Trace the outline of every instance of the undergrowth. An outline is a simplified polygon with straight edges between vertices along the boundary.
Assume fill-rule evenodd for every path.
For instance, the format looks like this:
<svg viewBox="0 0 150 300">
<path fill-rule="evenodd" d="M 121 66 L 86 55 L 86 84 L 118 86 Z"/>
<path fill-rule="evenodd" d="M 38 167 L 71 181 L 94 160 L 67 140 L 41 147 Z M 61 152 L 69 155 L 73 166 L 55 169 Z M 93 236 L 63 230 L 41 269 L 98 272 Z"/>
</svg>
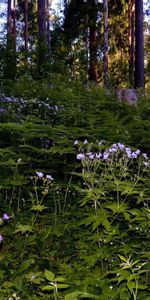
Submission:
<svg viewBox="0 0 150 300">
<path fill-rule="evenodd" d="M 0 272 L 1 300 L 13 299 L 56 299 L 74 300 L 81 299 L 148 300 L 150 295 L 149 274 L 149 223 L 150 219 L 149 198 L 149 178 L 150 120 L 149 114 L 150 108 L 150 101 L 149 96 L 141 99 L 136 107 L 130 106 L 124 103 L 118 102 L 113 94 L 108 96 L 101 88 L 92 87 L 88 91 L 77 83 L 65 82 L 62 77 L 52 76 L 50 80 L 37 82 L 25 76 L 16 83 L 7 83 L 4 88 L 4 94 L 0 96 L 1 100 L 0 117 L 0 209 L 0 260 L 1 268 Z M 125 152 L 119 152 L 119 145 L 123 145 L 124 149 L 132 149 Z M 124 154 L 133 154 L 130 159 Z M 109 157 L 108 153 L 115 153 Z M 106 156 L 110 161 L 105 160 Z"/>
</svg>

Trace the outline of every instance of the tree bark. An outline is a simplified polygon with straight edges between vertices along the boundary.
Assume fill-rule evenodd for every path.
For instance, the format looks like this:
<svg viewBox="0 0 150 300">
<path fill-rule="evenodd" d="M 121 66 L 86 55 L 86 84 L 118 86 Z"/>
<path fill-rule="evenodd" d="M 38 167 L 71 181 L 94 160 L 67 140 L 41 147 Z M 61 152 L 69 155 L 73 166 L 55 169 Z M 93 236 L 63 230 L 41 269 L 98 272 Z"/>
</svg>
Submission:
<svg viewBox="0 0 150 300">
<path fill-rule="evenodd" d="M 46 8 L 47 14 L 46 12 L 47 18 L 46 30 L 47 32 L 47 44 L 48 54 L 50 54 L 51 48 L 51 44 L 50 29 L 50 17 L 49 13 L 50 5 L 49 0 L 46 0 Z"/>
<path fill-rule="evenodd" d="M 90 0 L 89 3 L 91 9 L 89 13 L 89 57 L 90 55 L 89 64 L 89 80 L 91 80 L 95 82 L 98 82 L 98 68 L 97 51 L 97 27 L 96 29 L 97 14 L 95 0 Z"/>
<path fill-rule="evenodd" d="M 133 86 L 134 78 L 134 59 L 135 45 L 134 41 L 135 42 L 134 34 L 135 32 L 134 28 L 135 18 L 135 0 L 128 0 L 128 34 L 129 52 L 129 82 L 131 86 Z"/>
<path fill-rule="evenodd" d="M 104 87 L 108 88 L 108 0 L 104 0 L 103 3 L 104 15 L 103 13 L 104 21 L 104 51 L 103 55 L 104 55 L 103 61 L 104 75 Z"/>
<path fill-rule="evenodd" d="M 143 0 L 135 0 L 135 73 L 134 77 L 135 83 L 135 88 L 144 88 L 144 50 L 143 25 Z"/>
</svg>

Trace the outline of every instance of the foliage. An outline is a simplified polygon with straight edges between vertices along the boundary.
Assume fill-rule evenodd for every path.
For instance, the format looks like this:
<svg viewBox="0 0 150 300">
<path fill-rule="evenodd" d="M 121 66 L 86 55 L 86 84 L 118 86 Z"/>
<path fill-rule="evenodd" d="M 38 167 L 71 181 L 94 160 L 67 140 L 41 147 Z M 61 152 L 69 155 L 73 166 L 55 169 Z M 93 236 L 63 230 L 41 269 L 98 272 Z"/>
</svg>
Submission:
<svg viewBox="0 0 150 300">
<path fill-rule="evenodd" d="M 91 87 L 87 90 L 78 83 L 72 83 L 57 75 L 51 75 L 50 80 L 36 81 L 27 76 L 23 77 L 16 83 L 7 82 L 4 88 L 4 93 L 1 97 L 0 122 L 0 180 L 0 262 L 1 268 L 0 273 L 1 299 L 25 299 L 29 300 L 46 299 L 63 299 L 67 300 L 90 299 L 104 299 L 126 300 L 134 299 L 148 300 L 150 291 L 149 280 L 149 152 L 149 96 L 140 99 L 137 107 L 131 107 L 116 100 L 114 95 L 108 95 L 100 88 Z M 81 154 L 85 157 L 81 161 L 75 158 L 81 158 Z"/>
</svg>

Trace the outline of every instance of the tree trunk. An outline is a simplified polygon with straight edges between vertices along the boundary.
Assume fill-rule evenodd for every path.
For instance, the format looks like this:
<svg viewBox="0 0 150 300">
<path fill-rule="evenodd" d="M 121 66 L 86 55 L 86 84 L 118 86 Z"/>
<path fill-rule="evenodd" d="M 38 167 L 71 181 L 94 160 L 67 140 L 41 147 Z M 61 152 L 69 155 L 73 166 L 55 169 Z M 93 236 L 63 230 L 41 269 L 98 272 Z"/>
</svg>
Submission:
<svg viewBox="0 0 150 300">
<path fill-rule="evenodd" d="M 89 76 L 89 80 L 95 81 L 96 82 L 98 81 L 98 77 L 97 62 L 97 35 L 95 27 L 90 26 L 90 43 L 89 47 L 90 57 Z"/>
<path fill-rule="evenodd" d="M 24 7 L 24 40 L 25 56 L 25 60 L 27 64 L 28 58 L 28 0 L 25 0 Z"/>
<path fill-rule="evenodd" d="M 6 74 L 7 78 L 12 79 L 14 79 L 16 75 L 16 25 L 15 6 L 15 0 L 8 0 L 7 15 L 7 40 L 6 59 Z"/>
<path fill-rule="evenodd" d="M 104 56 L 103 60 L 104 74 L 104 87 L 108 88 L 108 0 L 104 0 L 103 2 L 104 14 L 104 54 L 103 52 Z"/>
<path fill-rule="evenodd" d="M 47 14 L 46 12 L 47 18 L 47 23 L 46 27 L 47 35 L 47 44 L 48 54 L 50 54 L 51 48 L 51 44 L 50 37 L 51 39 L 50 34 L 50 17 L 49 13 L 50 5 L 49 0 L 46 0 L 46 8 Z"/>
<path fill-rule="evenodd" d="M 134 54 L 135 50 L 134 41 L 135 40 L 134 37 L 135 29 L 134 31 L 135 15 L 135 0 L 128 0 L 128 34 L 129 52 L 129 82 L 131 86 L 133 86 L 134 78 Z"/>
<path fill-rule="evenodd" d="M 47 39 L 46 24 L 46 0 L 38 0 L 38 44 L 39 50 L 38 48 L 39 60 L 38 58 L 39 70 L 41 72 L 45 71 L 43 69 L 46 62 L 47 52 L 46 37 Z"/>
<path fill-rule="evenodd" d="M 97 27 L 96 29 L 97 14 L 95 0 L 90 0 L 89 3 L 91 7 L 91 9 L 89 15 L 89 57 L 90 55 L 89 62 L 89 80 L 91 80 L 95 82 L 98 82 L 98 68 L 97 51 Z"/>
<path fill-rule="evenodd" d="M 135 0 L 135 74 L 134 78 L 135 82 L 135 88 L 144 88 L 144 50 L 143 31 L 143 0 Z"/>
</svg>

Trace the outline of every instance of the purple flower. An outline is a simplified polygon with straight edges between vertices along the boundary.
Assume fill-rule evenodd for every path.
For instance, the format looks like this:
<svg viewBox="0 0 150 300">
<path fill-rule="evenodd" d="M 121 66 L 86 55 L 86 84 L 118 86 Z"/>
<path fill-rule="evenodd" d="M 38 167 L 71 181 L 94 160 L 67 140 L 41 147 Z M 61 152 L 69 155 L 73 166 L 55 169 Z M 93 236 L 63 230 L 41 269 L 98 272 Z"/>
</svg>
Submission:
<svg viewBox="0 0 150 300">
<path fill-rule="evenodd" d="M 131 149 L 128 147 L 125 148 L 126 153 L 131 153 Z"/>
<path fill-rule="evenodd" d="M 101 153 L 96 153 L 96 158 L 99 159 L 103 156 L 102 155 Z"/>
<path fill-rule="evenodd" d="M 46 177 L 47 179 L 53 181 L 51 180 L 55 180 L 54 179 L 52 176 L 47 174 Z"/>
<path fill-rule="evenodd" d="M 89 155 L 89 159 L 92 160 L 93 160 L 95 155 L 93 153 Z"/>
<path fill-rule="evenodd" d="M 0 114 L 6 113 L 7 111 L 5 108 L 1 107 L 0 108 Z"/>
<path fill-rule="evenodd" d="M 132 152 L 130 148 L 125 148 L 126 153 L 128 157 L 128 158 L 132 158 Z"/>
<path fill-rule="evenodd" d="M 0 233 L 0 243 L 2 243 L 3 239 L 3 237 Z"/>
<path fill-rule="evenodd" d="M 41 172 L 36 172 L 36 175 L 40 178 L 41 178 L 45 175 Z"/>
<path fill-rule="evenodd" d="M 119 146 L 120 150 L 123 150 L 125 148 L 124 144 L 120 143 L 118 143 L 118 148 Z"/>
<path fill-rule="evenodd" d="M 135 154 L 139 155 L 141 151 L 138 149 L 135 151 Z"/>
<path fill-rule="evenodd" d="M 2 219 L 5 220 L 9 220 L 10 218 L 7 213 L 4 213 Z"/>
<path fill-rule="evenodd" d="M 113 153 L 117 152 L 117 148 L 113 147 L 111 148 L 110 148 L 107 150 L 111 153 Z"/>
<path fill-rule="evenodd" d="M 108 159 L 109 155 L 109 153 L 105 152 L 103 154 L 103 159 L 106 160 Z"/>
<path fill-rule="evenodd" d="M 132 152 L 131 157 L 133 158 L 137 158 L 137 156 L 136 152 Z"/>
<path fill-rule="evenodd" d="M 80 153 L 78 154 L 77 155 L 77 159 L 79 160 L 83 160 L 85 158 L 85 154 Z"/>
</svg>

